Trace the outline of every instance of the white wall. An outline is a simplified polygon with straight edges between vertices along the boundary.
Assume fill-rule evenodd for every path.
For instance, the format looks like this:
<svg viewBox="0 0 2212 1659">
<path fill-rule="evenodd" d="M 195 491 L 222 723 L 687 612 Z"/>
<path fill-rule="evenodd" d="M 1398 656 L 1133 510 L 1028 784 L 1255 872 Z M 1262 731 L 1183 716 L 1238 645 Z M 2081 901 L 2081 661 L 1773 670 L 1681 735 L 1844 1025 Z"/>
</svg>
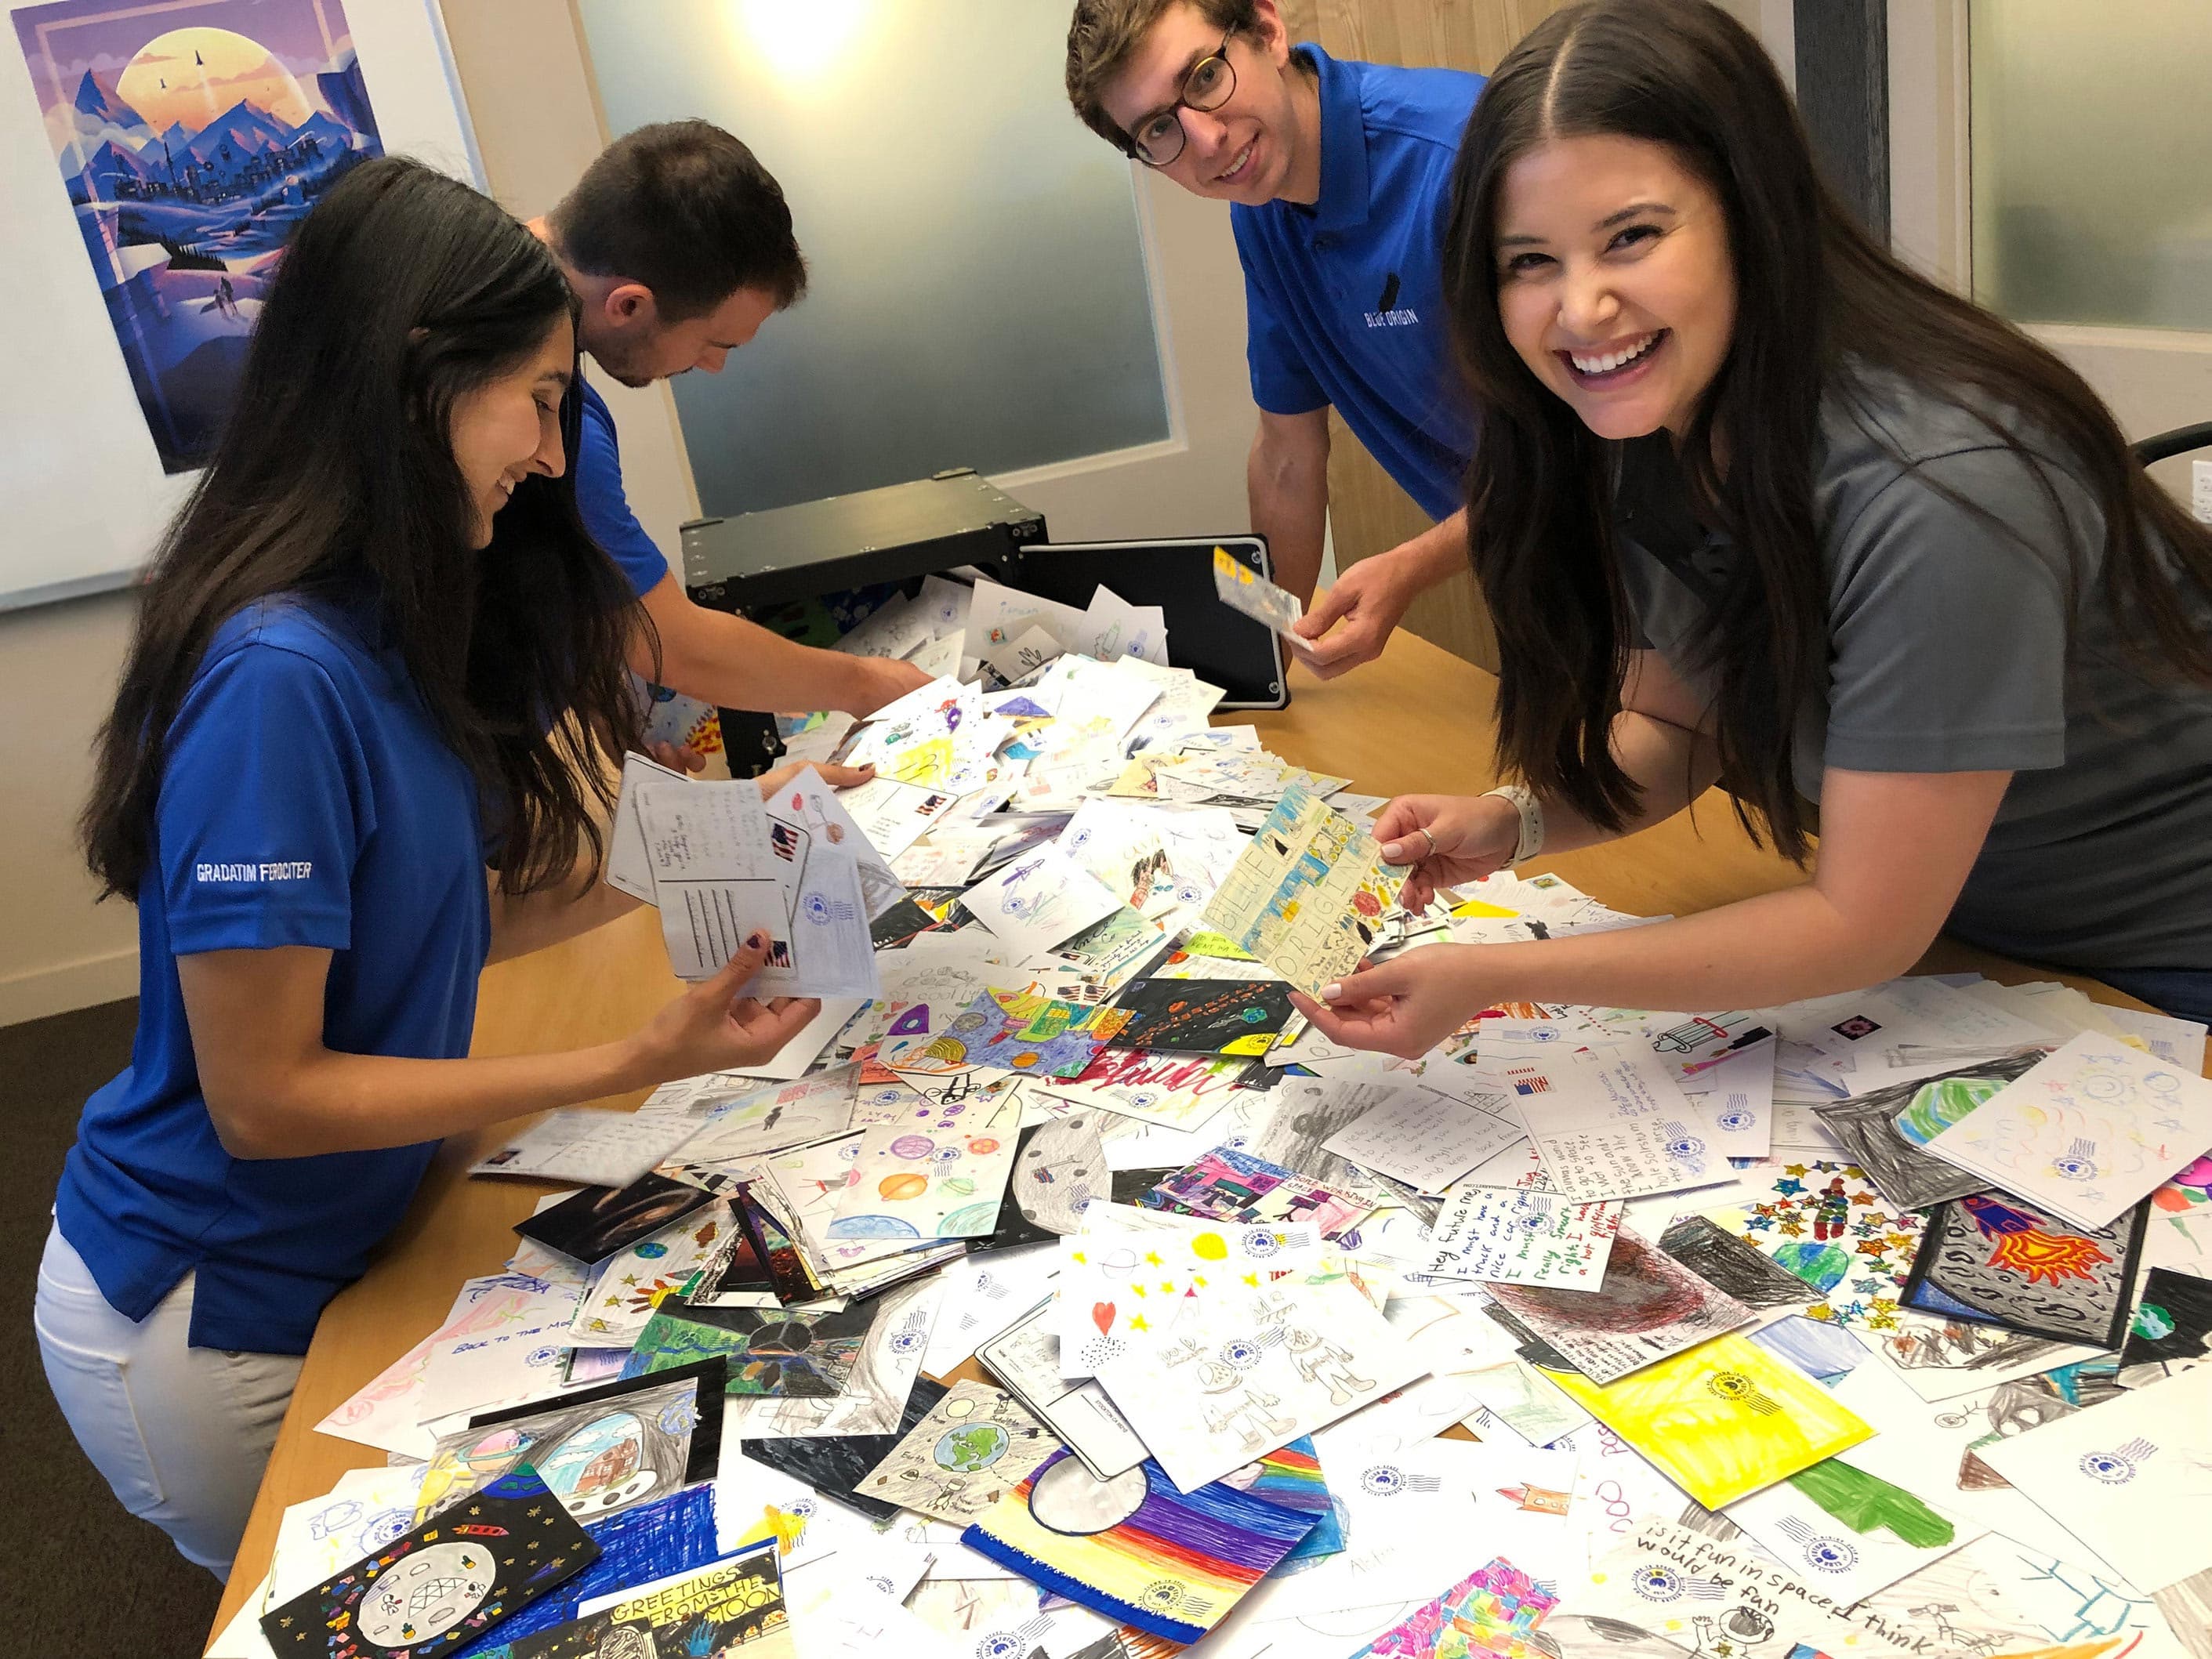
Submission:
<svg viewBox="0 0 2212 1659">
<path fill-rule="evenodd" d="M 0 617 L 0 1025 L 136 994 L 136 911 L 117 901 L 99 906 L 73 842 L 74 820 L 89 787 L 92 735 L 110 706 L 136 604 L 120 592 Z M 1063 539 L 1238 532 L 1247 526 L 1242 465 L 1255 420 L 1243 364 L 1243 295 L 1224 211 L 1148 179 L 1144 203 L 1181 435 L 1142 474 L 1088 464 L 1038 469 L 1000 481 L 1046 515 Z M 454 0 L 443 11 L 490 188 L 509 210 L 526 218 L 546 210 L 598 152 L 604 137 L 575 25 L 565 0 Z M 595 376 L 618 421 L 629 499 L 647 528 L 672 556 L 679 524 L 698 510 L 668 389 L 628 390 Z M 355 13 L 420 0 L 349 0 Z"/>
</svg>

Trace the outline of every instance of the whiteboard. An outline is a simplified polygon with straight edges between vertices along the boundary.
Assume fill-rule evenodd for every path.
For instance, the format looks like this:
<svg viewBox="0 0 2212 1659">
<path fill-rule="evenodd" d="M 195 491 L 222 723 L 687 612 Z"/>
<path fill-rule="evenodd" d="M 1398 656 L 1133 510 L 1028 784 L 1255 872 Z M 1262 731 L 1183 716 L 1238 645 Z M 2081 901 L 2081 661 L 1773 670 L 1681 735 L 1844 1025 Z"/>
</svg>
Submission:
<svg viewBox="0 0 2212 1659">
<path fill-rule="evenodd" d="M 43 122 L 40 99 L 9 19 L 0 42 L 0 219 L 8 254 L 0 293 L 0 611 L 127 585 L 198 475 L 166 475 L 140 410 Z M 482 186 L 483 174 L 435 0 L 344 0 L 344 11 L 386 154 L 408 154 Z"/>
</svg>

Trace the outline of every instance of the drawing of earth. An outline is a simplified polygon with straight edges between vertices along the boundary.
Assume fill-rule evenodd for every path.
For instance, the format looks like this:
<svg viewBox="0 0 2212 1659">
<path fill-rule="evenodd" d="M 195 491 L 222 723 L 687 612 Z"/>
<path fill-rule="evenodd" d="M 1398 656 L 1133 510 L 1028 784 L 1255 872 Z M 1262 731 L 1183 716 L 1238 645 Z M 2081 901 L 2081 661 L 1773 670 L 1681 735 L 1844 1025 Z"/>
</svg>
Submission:
<svg viewBox="0 0 2212 1659">
<path fill-rule="evenodd" d="M 975 1473 L 988 1468 L 1004 1455 L 1011 1442 L 1002 1427 L 994 1423 L 977 1423 L 961 1425 L 947 1431 L 938 1441 L 932 1454 L 938 1466 L 956 1473 Z"/>
</svg>

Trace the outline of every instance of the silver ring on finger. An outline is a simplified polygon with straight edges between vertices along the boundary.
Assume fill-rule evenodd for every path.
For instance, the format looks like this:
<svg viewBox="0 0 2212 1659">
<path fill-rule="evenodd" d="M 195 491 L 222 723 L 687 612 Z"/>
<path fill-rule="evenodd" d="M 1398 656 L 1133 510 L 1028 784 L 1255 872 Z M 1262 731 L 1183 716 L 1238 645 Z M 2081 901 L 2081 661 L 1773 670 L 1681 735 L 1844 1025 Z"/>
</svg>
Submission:
<svg viewBox="0 0 2212 1659">
<path fill-rule="evenodd" d="M 1427 857 L 1432 859 L 1437 855 L 1437 847 L 1432 833 L 1426 826 L 1421 826 L 1421 832 L 1427 845 Z"/>
</svg>

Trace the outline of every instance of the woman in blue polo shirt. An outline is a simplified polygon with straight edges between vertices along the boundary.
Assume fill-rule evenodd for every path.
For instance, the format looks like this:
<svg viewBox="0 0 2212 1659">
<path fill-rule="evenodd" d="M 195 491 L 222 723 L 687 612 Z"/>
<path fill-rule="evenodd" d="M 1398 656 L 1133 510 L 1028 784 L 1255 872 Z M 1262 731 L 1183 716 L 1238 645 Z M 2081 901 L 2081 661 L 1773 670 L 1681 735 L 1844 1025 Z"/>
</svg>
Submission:
<svg viewBox="0 0 2212 1659">
<path fill-rule="evenodd" d="M 576 369 L 573 296 L 544 246 L 481 194 L 418 165 L 393 158 L 358 166 L 298 228 L 261 315 L 222 444 L 155 558 L 83 826 L 94 873 L 140 910 L 141 1007 L 131 1066 L 87 1103 L 39 1276 L 35 1323 L 47 1374 L 72 1431 L 130 1510 L 165 1528 L 187 1557 L 225 1576 L 318 1314 L 401 1218 L 441 1137 L 543 1108 L 760 1060 L 811 1015 L 812 1005 L 738 999 L 763 953 L 751 948 L 624 1041 L 562 1054 L 467 1060 L 478 975 L 489 953 L 531 948 L 611 915 L 593 885 L 609 761 L 637 732 L 622 665 L 635 599 L 580 525 L 564 471 Z"/>
<path fill-rule="evenodd" d="M 2179 1015 L 2212 1016 L 2212 538 L 2142 472 L 2109 413 L 2074 372 L 2007 323 L 1917 276 L 1863 233 L 1821 185 L 1787 93 L 1758 41 L 1705 0 L 1591 0 L 1547 18 L 1507 58 L 1477 106 L 1459 160 L 1444 280 L 1483 434 L 1469 477 L 1471 553 L 1500 641 L 1498 758 L 1517 785 L 1485 798 L 1405 797 L 1378 822 L 1386 856 L 1418 865 L 1412 896 L 1531 855 L 1607 841 L 1674 815 L 1724 775 L 1747 822 L 1800 863 L 1818 860 L 1808 883 L 1648 927 L 1534 944 L 1419 949 L 1331 988 L 1316 1022 L 1339 1041 L 1413 1054 L 1502 999 L 1674 1009 L 1754 1008 L 1860 987 L 1908 971 L 1941 929 L 1997 952 L 2092 974 Z"/>
</svg>

